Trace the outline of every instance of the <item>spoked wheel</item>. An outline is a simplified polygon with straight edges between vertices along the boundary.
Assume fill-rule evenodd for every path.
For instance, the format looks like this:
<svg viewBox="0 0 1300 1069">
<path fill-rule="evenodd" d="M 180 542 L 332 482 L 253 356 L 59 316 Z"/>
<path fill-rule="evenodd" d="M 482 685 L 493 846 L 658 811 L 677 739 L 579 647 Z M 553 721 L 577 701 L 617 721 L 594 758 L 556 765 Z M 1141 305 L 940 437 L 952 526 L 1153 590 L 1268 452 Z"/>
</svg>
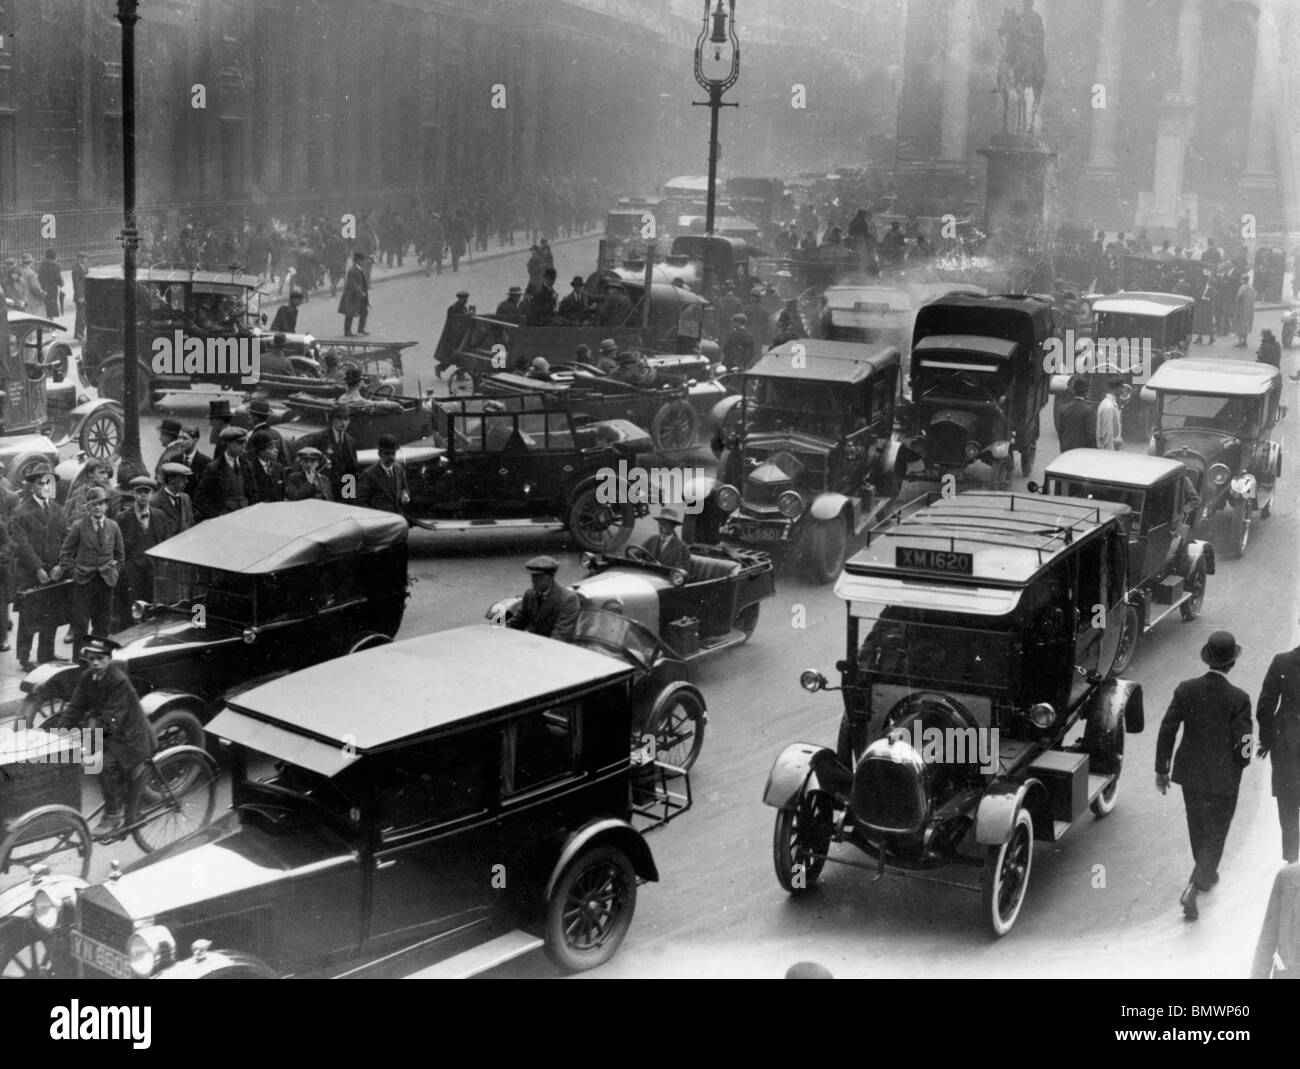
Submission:
<svg viewBox="0 0 1300 1069">
<path fill-rule="evenodd" d="M 631 924 L 637 897 L 637 879 L 631 863 L 623 851 L 611 846 L 598 846 L 581 854 L 569 864 L 560 877 L 547 903 L 546 946 L 548 954 L 559 967 L 569 971 L 580 971 L 596 967 L 608 961 L 616 952 Z"/>
<path fill-rule="evenodd" d="M 1183 619 L 1188 622 L 1198 619 L 1202 609 L 1207 578 L 1205 564 L 1199 562 L 1194 568 L 1185 586 L 1191 596 L 1179 607 Z"/>
<path fill-rule="evenodd" d="M 689 690 L 678 690 L 660 697 L 648 720 L 649 730 L 654 734 L 657 759 L 663 763 L 687 770 L 694 765 L 702 749 L 705 733 L 705 710 L 699 698 Z"/>
<path fill-rule="evenodd" d="M 10 918 L 0 923 L 0 979 L 57 979 L 50 947 L 44 934 L 36 925 L 26 918 Z"/>
<path fill-rule="evenodd" d="M 53 686 L 47 686 L 24 698 L 20 714 L 28 728 L 41 729 L 50 719 L 62 713 L 68 699 L 67 694 Z"/>
<path fill-rule="evenodd" d="M 688 450 L 694 446 L 700 418 L 693 408 L 684 401 L 674 400 L 660 407 L 653 416 L 650 430 L 655 449 L 661 453 Z"/>
<path fill-rule="evenodd" d="M 844 521 L 838 517 L 830 520 L 810 520 L 804 543 L 804 566 L 809 579 L 818 584 L 827 584 L 835 581 L 843 567 L 847 549 L 847 534 Z"/>
<path fill-rule="evenodd" d="M 1141 629 L 1138 613 L 1134 606 L 1126 604 L 1122 608 L 1121 613 L 1119 635 L 1115 658 L 1108 675 L 1121 676 L 1131 663 L 1137 647 L 1139 635 Z"/>
<path fill-rule="evenodd" d="M 756 602 L 743 608 L 736 616 L 734 626 L 743 633 L 746 642 L 751 638 L 759 619 L 760 603 Z"/>
<path fill-rule="evenodd" d="M 715 458 L 720 460 L 724 451 L 728 448 L 727 443 L 733 440 L 739 440 L 743 432 L 742 409 L 741 404 L 735 404 L 728 410 L 719 423 L 710 441 L 710 446 Z M 720 462 L 718 471 L 724 471 L 723 466 Z"/>
<path fill-rule="evenodd" d="M 87 457 L 100 460 L 108 460 L 118 453 L 122 445 L 124 423 L 123 418 L 116 410 L 105 408 L 86 421 L 81 430 L 79 441 L 80 447 Z"/>
<path fill-rule="evenodd" d="M 581 549 L 596 553 L 606 553 L 616 551 L 627 541 L 630 536 L 635 517 L 632 505 L 625 503 L 606 503 L 599 500 L 597 486 L 591 485 L 580 491 L 574 498 L 570 508 L 567 527 L 570 533 Z"/>
<path fill-rule="evenodd" d="M 124 361 L 117 361 L 104 370 L 100 378 L 99 389 L 102 396 L 122 404 L 124 403 L 124 387 L 125 365 Z M 152 410 L 153 400 L 150 376 L 137 366 L 137 409 L 142 414 L 147 414 Z"/>
<path fill-rule="evenodd" d="M 1252 519 L 1248 502 L 1243 499 L 1233 505 L 1229 522 L 1229 528 L 1228 551 L 1230 556 L 1238 559 L 1244 556 L 1249 542 L 1252 524 Z"/>
<path fill-rule="evenodd" d="M 448 380 L 450 396 L 472 396 L 476 390 L 476 382 L 474 374 L 465 368 L 458 368 L 450 375 Z"/>
<path fill-rule="evenodd" d="M 780 810 L 776 816 L 773 841 L 773 859 L 776 876 L 782 888 L 792 895 L 800 895 L 812 889 L 820 877 L 831 842 L 834 826 L 834 807 L 829 797 L 820 791 L 802 794 L 792 808 Z"/>
<path fill-rule="evenodd" d="M 145 763 L 133 781 L 127 809 L 127 824 L 132 827 L 132 837 L 144 852 L 153 852 L 197 831 L 210 823 L 216 804 L 217 772 L 215 763 L 206 752 L 196 747 L 184 746 L 162 752 L 150 763 Z"/>
<path fill-rule="evenodd" d="M 86 820 L 77 810 L 65 805 L 47 805 L 31 810 L 10 825 L 9 833 L 0 845 L 0 879 L 5 886 L 29 878 L 33 865 L 45 865 L 53 875 L 67 875 L 85 879 L 89 874 L 92 839 Z"/>
<path fill-rule="evenodd" d="M 1011 833 L 1006 843 L 988 848 L 984 865 L 981 887 L 981 907 L 993 935 L 1000 937 L 1009 932 L 1016 920 L 1023 904 L 1032 866 L 1033 840 L 1033 820 L 1027 809 L 1021 808 L 1017 813 Z"/>
</svg>

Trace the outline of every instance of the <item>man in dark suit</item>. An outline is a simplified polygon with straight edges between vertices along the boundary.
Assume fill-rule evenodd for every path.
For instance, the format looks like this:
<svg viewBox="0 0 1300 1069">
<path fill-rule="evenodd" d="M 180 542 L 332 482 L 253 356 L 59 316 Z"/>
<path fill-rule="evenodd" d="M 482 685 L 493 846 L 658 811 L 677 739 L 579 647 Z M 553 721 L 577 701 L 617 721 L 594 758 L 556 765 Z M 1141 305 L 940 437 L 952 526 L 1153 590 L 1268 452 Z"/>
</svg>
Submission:
<svg viewBox="0 0 1300 1069">
<path fill-rule="evenodd" d="M 285 500 L 284 487 L 285 471 L 278 458 L 277 442 L 267 429 L 259 429 L 251 435 L 248 468 L 252 475 L 248 495 L 250 504 L 266 502 L 277 502 Z"/>
<path fill-rule="evenodd" d="M 304 298 L 303 291 L 294 285 L 290 290 L 288 303 L 280 306 L 277 310 L 269 330 L 273 333 L 295 333 L 296 329 L 299 310 Z"/>
<path fill-rule="evenodd" d="M 351 416 L 350 407 L 345 403 L 337 403 L 331 408 L 329 429 L 305 436 L 299 440 L 299 447 L 310 446 L 320 450 L 324 458 L 325 472 L 329 479 L 334 500 L 345 503 L 353 503 L 356 498 L 355 480 L 358 473 L 357 452 L 355 442 L 347 431 Z M 347 483 L 348 492 L 344 493 L 347 476 L 353 477 Z"/>
<path fill-rule="evenodd" d="M 314 500 L 334 501 L 329 481 L 322 471 L 323 455 L 320 450 L 312 446 L 304 446 L 297 451 L 297 465 L 285 475 L 285 495 L 287 501 Z"/>
<path fill-rule="evenodd" d="M 67 531 L 65 510 L 54 500 L 55 476 L 49 465 L 41 463 L 29 470 L 25 478 L 26 492 L 13 511 L 10 530 L 14 545 L 16 591 L 28 591 L 63 579 L 64 571 L 59 564 L 61 548 Z M 55 660 L 55 632 L 64 621 L 55 617 L 41 599 L 34 598 L 20 607 L 16 655 L 22 668 L 29 671 L 35 666 L 31 658 L 32 638 L 37 640 L 37 662 Z"/>
<path fill-rule="evenodd" d="M 192 500 L 204 469 L 213 459 L 198 449 L 200 434 L 198 426 L 184 427 L 177 441 L 179 448 L 175 454 L 169 457 L 164 457 L 155 474 L 155 479 L 162 485 L 166 481 L 162 470 L 164 463 L 174 463 L 182 465 L 189 469 L 190 474 L 186 482 L 181 488 Z"/>
<path fill-rule="evenodd" d="M 396 458 L 398 443 L 394 436 L 385 434 L 380 437 L 377 444 L 379 460 L 362 474 L 358 480 L 357 503 L 362 506 L 404 515 L 410 498 L 405 468 Z"/>
<path fill-rule="evenodd" d="M 558 563 L 550 556 L 542 556 L 529 560 L 525 566 L 530 573 L 532 588 L 524 593 L 520 607 L 515 616 L 506 622 L 507 627 L 567 642 L 573 639 L 580 607 L 578 595 L 573 591 L 558 585 L 555 580 Z"/>
<path fill-rule="evenodd" d="M 1251 979 L 1300 979 L 1300 864 L 1293 863 L 1280 869 L 1275 878 L 1252 964 Z"/>
<path fill-rule="evenodd" d="M 147 476 L 138 476 L 129 482 L 133 498 L 131 506 L 121 511 L 116 518 L 124 543 L 125 561 L 122 579 L 117 586 L 119 619 L 123 628 L 132 623 L 131 605 L 136 600 L 152 601 L 153 591 L 152 563 L 146 551 L 170 537 L 170 526 L 164 516 L 152 507 L 152 496 L 157 489 L 157 484 Z"/>
<path fill-rule="evenodd" d="M 233 512 L 250 504 L 250 493 L 253 476 L 243 455 L 248 432 L 242 428 L 232 426 L 224 429 L 219 436 L 224 449 L 222 455 L 206 466 L 194 502 L 195 512 L 200 519 L 210 519 Z"/>
<path fill-rule="evenodd" d="M 69 526 L 60 555 L 60 568 L 74 579 L 72 632 L 74 636 L 74 655 L 78 655 L 91 634 L 104 635 L 110 631 L 115 589 L 119 582 L 125 562 L 125 546 L 121 530 L 114 520 L 107 518 L 108 495 L 100 488 L 92 488 L 86 498 L 88 515 Z"/>
<path fill-rule="evenodd" d="M 1284 860 L 1289 863 L 1300 861 L 1300 647 L 1274 656 L 1265 677 L 1256 708 L 1260 757 L 1271 757 L 1272 790 L 1277 802 Z"/>
<path fill-rule="evenodd" d="M 247 428 L 251 436 L 255 436 L 259 431 L 266 431 L 277 444 L 276 460 L 283 466 L 287 467 L 292 461 L 289 450 L 281 434 L 269 423 L 273 413 L 269 400 L 259 397 L 249 401 L 246 411 Z M 236 425 L 244 425 L 244 421 L 235 418 Z"/>
<path fill-rule="evenodd" d="M 1218 868 L 1236 805 L 1242 771 L 1249 763 L 1253 751 L 1249 695 L 1228 682 L 1226 674 L 1235 664 L 1242 650 L 1230 632 L 1214 631 L 1200 653 L 1210 670 L 1203 677 L 1179 683 L 1159 731 L 1156 759 L 1156 787 L 1164 795 L 1171 780 L 1182 785 L 1195 868 L 1180 901 L 1187 919 L 1198 917 L 1197 892 L 1209 891 L 1218 880 Z M 1175 756 L 1173 747 L 1181 725 L 1184 736 Z M 1172 777 L 1169 770 L 1173 754 Z"/>
<path fill-rule="evenodd" d="M 1088 383 L 1084 377 L 1076 376 L 1071 382 L 1072 397 L 1061 409 L 1060 438 L 1060 448 L 1061 452 L 1076 448 L 1096 448 L 1096 407 L 1087 401 Z"/>
<path fill-rule="evenodd" d="M 353 336 L 352 326 L 354 318 L 358 320 L 357 335 L 368 335 L 365 329 L 370 303 L 368 295 L 369 280 L 364 267 L 368 258 L 365 252 L 355 252 L 347 273 L 337 310 L 344 318 L 343 336 L 348 337 Z"/>
<path fill-rule="evenodd" d="M 193 475 L 185 464 L 173 461 L 162 465 L 163 486 L 149 498 L 150 509 L 159 518 L 165 532 L 164 539 L 169 538 L 193 526 L 194 516 L 192 501 L 185 489 Z"/>
<path fill-rule="evenodd" d="M 86 305 L 85 290 L 85 280 L 89 270 L 88 254 L 84 252 L 77 252 L 76 257 L 76 262 L 71 271 L 75 309 L 74 336 L 79 340 L 84 338 L 85 332 Z"/>
<path fill-rule="evenodd" d="M 673 508 L 664 507 L 655 517 L 659 533 L 646 541 L 641 547 L 652 559 L 665 566 L 690 571 L 690 554 L 686 545 L 676 531 L 683 521 Z"/>
<path fill-rule="evenodd" d="M 88 666 L 79 678 L 65 707 L 50 723 L 50 727 L 79 728 L 93 715 L 104 732 L 103 766 L 100 779 L 105 801 L 105 811 L 94 829 L 96 835 L 113 830 L 121 824 L 130 776 L 136 766 L 153 756 L 157 748 L 156 737 L 125 670 L 111 661 L 111 653 L 119 644 L 96 635 L 86 642 L 83 654 Z"/>
</svg>

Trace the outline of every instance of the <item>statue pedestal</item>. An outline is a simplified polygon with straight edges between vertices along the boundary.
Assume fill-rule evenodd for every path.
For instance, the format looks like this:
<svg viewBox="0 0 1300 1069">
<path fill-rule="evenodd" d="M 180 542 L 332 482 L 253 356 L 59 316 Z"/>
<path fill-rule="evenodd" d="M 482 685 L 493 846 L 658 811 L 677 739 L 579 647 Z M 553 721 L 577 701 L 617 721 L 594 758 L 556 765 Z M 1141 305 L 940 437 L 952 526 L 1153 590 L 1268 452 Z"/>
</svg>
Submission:
<svg viewBox="0 0 1300 1069">
<path fill-rule="evenodd" d="M 987 160 L 985 227 L 992 249 L 1008 251 L 1027 244 L 1037 244 L 1055 225 L 1055 206 L 1052 202 L 1055 185 L 1055 163 L 1057 155 L 1035 136 L 1027 133 L 1001 133 L 991 137 L 990 148 L 978 150 Z"/>
</svg>

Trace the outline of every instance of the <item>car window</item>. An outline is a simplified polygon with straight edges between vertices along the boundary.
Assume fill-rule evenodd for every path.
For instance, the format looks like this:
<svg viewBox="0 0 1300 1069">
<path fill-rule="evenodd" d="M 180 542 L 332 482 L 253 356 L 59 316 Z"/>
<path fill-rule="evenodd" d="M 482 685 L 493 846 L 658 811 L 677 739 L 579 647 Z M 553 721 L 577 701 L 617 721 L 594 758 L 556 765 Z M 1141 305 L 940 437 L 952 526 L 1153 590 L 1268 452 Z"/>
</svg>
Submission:
<svg viewBox="0 0 1300 1069">
<path fill-rule="evenodd" d="M 328 563 L 320 569 L 319 584 L 315 605 L 317 609 L 323 609 L 364 597 L 364 590 L 358 570 L 357 562 L 344 560 Z"/>
<path fill-rule="evenodd" d="M 1246 414 L 1242 398 L 1194 394 L 1166 393 L 1161 394 L 1161 406 L 1160 423 L 1166 429 L 1215 429 L 1235 432 L 1240 429 Z"/>
<path fill-rule="evenodd" d="M 1148 493 L 1148 526 L 1153 527 L 1169 523 L 1173 513 L 1175 492 L 1177 484 L 1173 482 L 1167 482 L 1161 485 L 1153 487 Z"/>
<path fill-rule="evenodd" d="M 1051 493 L 1076 498 L 1103 500 L 1126 504 L 1132 511 L 1130 522 L 1131 530 L 1139 531 L 1147 495 L 1141 490 L 1082 480 L 1054 478 L 1051 485 Z"/>
<path fill-rule="evenodd" d="M 502 796 L 506 797 L 524 792 L 549 782 L 566 777 L 578 769 L 580 756 L 581 707 L 577 701 L 526 714 L 511 720 L 502 731 Z"/>
<path fill-rule="evenodd" d="M 377 815 L 382 832 L 386 834 L 413 827 L 445 823 L 485 811 L 490 742 L 481 732 L 472 732 L 407 747 L 376 755 Z"/>
</svg>

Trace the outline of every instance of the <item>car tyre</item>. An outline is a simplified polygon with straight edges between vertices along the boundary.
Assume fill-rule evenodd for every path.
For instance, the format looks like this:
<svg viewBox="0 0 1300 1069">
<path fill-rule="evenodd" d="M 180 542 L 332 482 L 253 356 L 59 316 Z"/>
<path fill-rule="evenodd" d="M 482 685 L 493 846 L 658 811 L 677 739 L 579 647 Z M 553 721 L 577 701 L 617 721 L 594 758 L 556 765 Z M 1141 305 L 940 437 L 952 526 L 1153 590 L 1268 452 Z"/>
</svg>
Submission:
<svg viewBox="0 0 1300 1069">
<path fill-rule="evenodd" d="M 1243 499 L 1232 506 L 1229 522 L 1228 554 L 1231 558 L 1240 559 L 1245 555 L 1249 542 L 1252 524 L 1252 519 L 1248 502 Z"/>
<path fill-rule="evenodd" d="M 102 370 L 99 382 L 99 390 L 101 395 L 124 406 L 124 389 L 125 361 L 118 359 Z M 145 370 L 137 366 L 137 409 L 140 414 L 147 414 L 153 409 L 154 401 L 151 378 Z"/>
<path fill-rule="evenodd" d="M 689 771 L 697 760 L 704 744 L 706 717 L 703 703 L 693 691 L 678 688 L 660 695 L 647 720 L 648 730 L 654 734 L 657 759 L 666 764 Z"/>
<path fill-rule="evenodd" d="M 992 935 L 998 938 L 1008 933 L 1014 925 L 1024 901 L 1032 867 L 1033 845 L 1033 820 L 1028 810 L 1022 807 L 1017 811 L 1010 834 L 1006 842 L 988 847 L 985 858 L 981 888 L 981 908 Z"/>
<path fill-rule="evenodd" d="M 58 979 L 51 947 L 44 933 L 30 920 L 20 917 L 13 917 L 0 922 L 0 979 Z"/>
<path fill-rule="evenodd" d="M 206 746 L 205 733 L 201 722 L 196 714 L 183 706 L 178 706 L 168 710 L 151 722 L 156 736 L 159 752 L 179 746 L 193 746 L 202 749 Z"/>
<path fill-rule="evenodd" d="M 1180 609 L 1183 620 L 1187 622 L 1193 621 L 1199 617 L 1203 608 L 1204 596 L 1207 579 L 1206 569 L 1203 562 L 1198 562 L 1193 568 L 1185 587 L 1191 596 L 1181 604 Z"/>
<path fill-rule="evenodd" d="M 653 416 L 650 431 L 655 450 L 662 454 L 689 450 L 694 446 L 699 425 L 699 416 L 690 405 L 681 400 L 673 400 L 661 406 Z"/>
<path fill-rule="evenodd" d="M 9 824 L 9 832 L 0 844 L 0 883 L 7 886 L 30 875 L 32 866 L 38 864 L 45 865 L 51 875 L 72 876 L 83 880 L 88 878 L 93 841 L 87 822 L 80 812 L 70 806 L 56 804 L 36 807 Z"/>
<path fill-rule="evenodd" d="M 571 536 L 582 550 L 597 553 L 615 552 L 624 545 L 630 536 L 635 518 L 634 508 L 628 503 L 604 503 L 598 500 L 598 489 L 596 483 L 590 483 L 575 493 L 570 506 L 567 526 Z"/>
<path fill-rule="evenodd" d="M 117 454 L 121 448 L 124 430 L 124 421 L 122 416 L 116 409 L 104 408 L 94 414 L 83 423 L 79 437 L 79 448 L 90 458 L 101 460 L 108 460 Z"/>
<path fill-rule="evenodd" d="M 355 635 L 343 655 L 350 655 L 379 647 L 384 645 L 391 644 L 391 637 L 378 632 L 363 632 Z"/>
<path fill-rule="evenodd" d="M 810 520 L 808 529 L 804 537 L 804 567 L 809 580 L 824 586 L 835 581 L 844 565 L 848 542 L 846 526 L 842 516 L 829 520 Z"/>
<path fill-rule="evenodd" d="M 630 927 L 637 898 L 637 879 L 631 862 L 623 851 L 613 846 L 597 846 L 581 853 L 569 863 L 559 878 L 546 905 L 545 942 L 548 955 L 557 966 L 569 972 L 583 971 L 603 965 L 614 955 Z"/>
<path fill-rule="evenodd" d="M 781 887 L 793 896 L 799 896 L 813 889 L 820 877 L 834 834 L 834 807 L 828 795 L 817 790 L 801 794 L 792 807 L 779 810 L 775 818 L 773 838 L 773 860 L 775 872 Z"/>
<path fill-rule="evenodd" d="M 37 691 L 24 697 L 21 709 L 20 716 L 28 729 L 42 728 L 52 718 L 62 713 L 69 696 L 57 682 L 51 682 Z"/>
<path fill-rule="evenodd" d="M 1113 677 L 1122 675 L 1131 664 L 1137 648 L 1141 632 L 1141 625 L 1137 608 L 1130 604 L 1126 604 L 1121 608 L 1119 627 L 1119 634 L 1114 661 L 1108 674 Z"/>
<path fill-rule="evenodd" d="M 471 396 L 477 391 L 477 380 L 472 372 L 464 368 L 458 368 L 448 377 L 449 396 L 456 397 Z"/>
</svg>

